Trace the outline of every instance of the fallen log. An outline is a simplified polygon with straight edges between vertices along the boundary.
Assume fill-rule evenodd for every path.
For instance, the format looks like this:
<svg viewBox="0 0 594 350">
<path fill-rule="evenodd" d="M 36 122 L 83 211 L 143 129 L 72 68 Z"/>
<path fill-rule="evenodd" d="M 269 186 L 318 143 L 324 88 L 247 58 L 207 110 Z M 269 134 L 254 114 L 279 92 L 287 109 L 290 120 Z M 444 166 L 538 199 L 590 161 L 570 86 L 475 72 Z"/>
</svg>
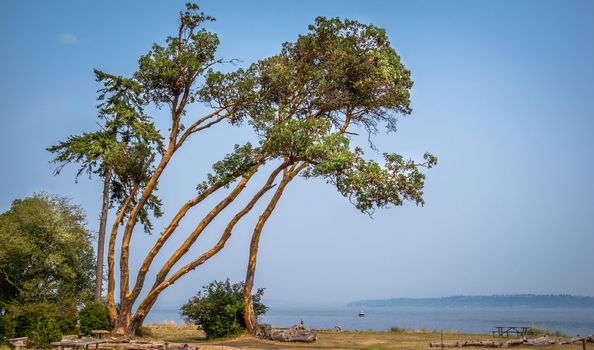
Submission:
<svg viewBox="0 0 594 350">
<path fill-rule="evenodd" d="M 501 344 L 500 348 L 506 348 L 512 346 L 522 345 L 526 343 L 527 342 L 527 338 L 521 338 L 517 339 L 511 339 Z M 548 344 L 542 344 L 545 345 L 550 345 Z"/>
<path fill-rule="evenodd" d="M 483 341 L 469 340 L 467 341 L 458 341 L 454 343 L 448 343 L 434 342 L 430 343 L 430 347 L 441 347 L 445 348 L 464 347 L 494 347 L 499 348 L 502 343 L 491 340 Z"/>
<path fill-rule="evenodd" d="M 562 341 L 559 343 L 563 345 L 566 344 L 570 344 L 583 341 L 590 342 L 594 343 L 594 334 L 590 335 L 581 337 L 574 337 L 567 340 Z"/>
<path fill-rule="evenodd" d="M 157 341 L 142 339 L 120 339 L 120 342 L 116 339 L 112 339 L 110 342 L 102 343 L 99 348 L 101 350 L 199 350 L 199 348 L 197 347 L 182 343 L 172 343 Z"/>
<path fill-rule="evenodd" d="M 466 341 L 448 342 L 431 342 L 429 347 L 441 347 L 445 348 L 464 347 L 470 346 L 475 347 L 501 348 L 505 348 L 522 345 L 537 346 L 562 345 L 571 344 L 583 341 L 594 342 L 594 334 L 582 337 L 576 337 L 568 339 L 552 338 L 545 336 L 531 339 L 525 338 L 512 339 L 502 342 L 493 340 L 481 341 L 472 340 Z"/>
<path fill-rule="evenodd" d="M 272 331 L 271 340 L 279 341 L 284 342 L 305 342 L 309 343 L 311 342 L 315 342 L 317 338 L 315 331 L 311 329 L 305 328 L 303 324 L 297 324 L 288 329 L 282 330 L 276 330 Z"/>
<path fill-rule="evenodd" d="M 308 343 L 316 341 L 317 337 L 315 331 L 306 327 L 302 324 L 295 325 L 288 329 L 272 329 L 271 325 L 257 323 L 255 329 L 255 336 L 261 339 L 263 339 L 284 342 L 306 342 Z"/>
</svg>

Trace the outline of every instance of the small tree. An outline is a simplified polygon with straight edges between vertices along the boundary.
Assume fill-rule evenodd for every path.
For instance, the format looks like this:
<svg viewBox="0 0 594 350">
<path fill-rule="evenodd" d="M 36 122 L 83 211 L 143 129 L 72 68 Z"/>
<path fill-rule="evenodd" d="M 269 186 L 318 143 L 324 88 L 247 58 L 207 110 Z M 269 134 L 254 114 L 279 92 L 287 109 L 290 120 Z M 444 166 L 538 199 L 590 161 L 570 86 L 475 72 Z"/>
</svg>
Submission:
<svg viewBox="0 0 594 350">
<path fill-rule="evenodd" d="M 0 313 L 6 312 L 12 304 L 46 303 L 59 305 L 74 310 L 76 305 L 92 296 L 94 269 L 94 258 L 91 243 L 92 236 L 86 228 L 85 215 L 80 207 L 72 204 L 65 198 L 40 194 L 28 198 L 15 200 L 8 211 L 0 215 L 0 308 Z"/>
<path fill-rule="evenodd" d="M 202 327 L 208 338 L 217 338 L 235 335 L 246 329 L 246 323 L 244 319 L 245 304 L 243 298 L 244 283 L 242 282 L 231 284 L 228 279 L 225 281 L 213 281 L 206 286 L 185 304 L 181 306 L 180 311 L 186 320 Z M 252 296 L 252 300 L 256 317 L 264 314 L 268 308 L 260 301 L 263 295 L 264 289 L 258 289 L 256 293 Z"/>
</svg>

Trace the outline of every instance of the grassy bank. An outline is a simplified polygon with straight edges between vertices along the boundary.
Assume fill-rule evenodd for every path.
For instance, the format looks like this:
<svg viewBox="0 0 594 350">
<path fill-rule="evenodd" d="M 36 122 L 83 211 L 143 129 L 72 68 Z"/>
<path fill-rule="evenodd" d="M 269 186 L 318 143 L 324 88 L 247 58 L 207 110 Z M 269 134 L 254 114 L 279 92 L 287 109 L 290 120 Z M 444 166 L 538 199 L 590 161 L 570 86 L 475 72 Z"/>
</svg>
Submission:
<svg viewBox="0 0 594 350">
<path fill-rule="evenodd" d="M 382 332 L 364 331 L 344 331 L 340 332 L 327 330 L 318 332 L 318 340 L 313 344 L 293 343 L 282 343 L 258 340 L 246 335 L 230 339 L 211 341 L 206 340 L 203 332 L 197 330 L 195 326 L 169 324 L 168 323 L 146 325 L 153 339 L 172 342 L 198 344 L 205 349 L 227 349 L 231 348 L 252 349 L 353 349 L 386 350 L 392 349 L 429 350 L 429 342 L 440 342 L 442 333 L 436 331 L 395 329 L 395 331 Z M 482 340 L 493 339 L 491 335 L 461 334 L 453 332 L 444 332 L 443 337 L 445 342 L 454 342 L 460 340 Z M 557 349 L 570 350 L 582 349 L 581 344 L 573 345 L 538 347 L 514 347 L 514 349 L 544 349 L 553 350 Z M 594 346 L 589 346 L 594 350 Z"/>
</svg>

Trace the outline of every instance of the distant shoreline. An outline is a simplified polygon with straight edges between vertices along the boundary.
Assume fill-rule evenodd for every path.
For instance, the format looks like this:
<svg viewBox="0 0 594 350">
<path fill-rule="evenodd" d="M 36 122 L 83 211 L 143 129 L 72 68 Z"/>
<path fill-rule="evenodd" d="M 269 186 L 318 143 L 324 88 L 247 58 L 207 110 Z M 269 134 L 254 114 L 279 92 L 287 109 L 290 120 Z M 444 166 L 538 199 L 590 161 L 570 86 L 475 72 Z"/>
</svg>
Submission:
<svg viewBox="0 0 594 350">
<path fill-rule="evenodd" d="M 594 297 L 586 296 L 562 295 L 546 295 L 524 294 L 518 294 L 514 295 L 469 296 L 454 296 L 435 298 L 398 298 L 361 300 L 348 303 L 346 307 L 454 307 L 465 308 L 474 307 L 499 308 L 594 308 Z"/>
</svg>

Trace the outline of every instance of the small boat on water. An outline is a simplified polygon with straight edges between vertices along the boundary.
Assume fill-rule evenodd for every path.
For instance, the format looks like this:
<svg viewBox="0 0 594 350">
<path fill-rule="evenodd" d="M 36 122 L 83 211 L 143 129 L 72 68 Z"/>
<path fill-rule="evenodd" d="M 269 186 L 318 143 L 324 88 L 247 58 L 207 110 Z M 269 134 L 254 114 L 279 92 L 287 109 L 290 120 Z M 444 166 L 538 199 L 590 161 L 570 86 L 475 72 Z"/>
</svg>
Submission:
<svg viewBox="0 0 594 350">
<path fill-rule="evenodd" d="M 361 309 L 358 315 L 360 317 L 364 317 L 365 316 L 365 312 L 362 310 Z"/>
</svg>

